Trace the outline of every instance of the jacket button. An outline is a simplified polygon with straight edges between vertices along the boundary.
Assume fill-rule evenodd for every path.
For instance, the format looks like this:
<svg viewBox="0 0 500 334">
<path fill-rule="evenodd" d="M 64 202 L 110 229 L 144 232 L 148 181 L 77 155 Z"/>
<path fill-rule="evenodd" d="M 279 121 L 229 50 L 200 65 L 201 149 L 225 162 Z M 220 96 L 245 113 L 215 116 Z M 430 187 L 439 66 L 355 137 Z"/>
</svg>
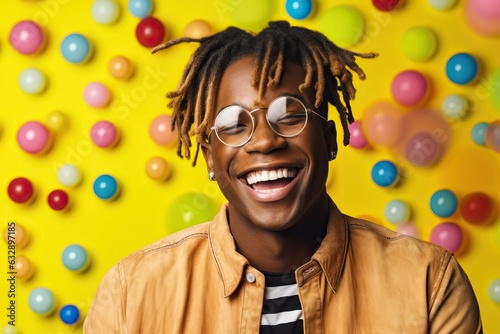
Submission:
<svg viewBox="0 0 500 334">
<path fill-rule="evenodd" d="M 251 273 L 247 273 L 246 276 L 246 281 L 249 283 L 254 283 L 256 279 L 255 275 L 254 274 L 250 272 Z"/>
</svg>

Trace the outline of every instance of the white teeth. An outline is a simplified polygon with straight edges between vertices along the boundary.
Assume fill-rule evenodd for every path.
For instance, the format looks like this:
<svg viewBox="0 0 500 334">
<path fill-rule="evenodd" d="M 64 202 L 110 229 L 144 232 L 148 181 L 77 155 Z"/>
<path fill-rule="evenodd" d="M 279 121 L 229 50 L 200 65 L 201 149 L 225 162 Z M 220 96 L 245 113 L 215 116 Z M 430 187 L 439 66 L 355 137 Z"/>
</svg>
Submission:
<svg viewBox="0 0 500 334">
<path fill-rule="evenodd" d="M 296 175 L 296 168 L 280 168 L 273 170 L 267 170 L 255 171 L 251 172 L 246 175 L 246 180 L 249 185 L 254 184 L 258 182 L 263 182 L 271 180 L 275 180 L 283 178 L 294 178 Z"/>
</svg>

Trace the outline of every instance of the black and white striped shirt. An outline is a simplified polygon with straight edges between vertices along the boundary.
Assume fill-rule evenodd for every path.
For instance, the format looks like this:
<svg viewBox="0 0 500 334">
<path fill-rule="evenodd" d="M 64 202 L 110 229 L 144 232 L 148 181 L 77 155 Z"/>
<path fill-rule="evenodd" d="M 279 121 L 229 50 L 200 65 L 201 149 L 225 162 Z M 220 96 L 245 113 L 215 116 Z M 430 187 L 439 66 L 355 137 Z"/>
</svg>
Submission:
<svg viewBox="0 0 500 334">
<path fill-rule="evenodd" d="M 273 274 L 265 273 L 265 279 L 266 285 L 261 319 L 260 334 L 274 334 L 278 333 L 294 334 L 303 333 L 303 315 L 298 293 L 298 289 L 293 271 L 281 274 Z"/>
</svg>

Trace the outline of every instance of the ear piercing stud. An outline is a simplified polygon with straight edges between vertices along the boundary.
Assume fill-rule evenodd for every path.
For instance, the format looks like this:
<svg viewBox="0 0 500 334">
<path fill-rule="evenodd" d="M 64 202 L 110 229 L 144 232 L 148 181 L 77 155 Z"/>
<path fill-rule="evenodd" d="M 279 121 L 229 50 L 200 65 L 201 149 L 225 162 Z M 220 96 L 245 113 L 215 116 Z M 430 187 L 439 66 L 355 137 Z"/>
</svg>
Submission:
<svg viewBox="0 0 500 334">
<path fill-rule="evenodd" d="M 208 177 L 210 181 L 215 181 L 215 173 L 212 171 L 211 170 L 208 174 Z"/>
</svg>

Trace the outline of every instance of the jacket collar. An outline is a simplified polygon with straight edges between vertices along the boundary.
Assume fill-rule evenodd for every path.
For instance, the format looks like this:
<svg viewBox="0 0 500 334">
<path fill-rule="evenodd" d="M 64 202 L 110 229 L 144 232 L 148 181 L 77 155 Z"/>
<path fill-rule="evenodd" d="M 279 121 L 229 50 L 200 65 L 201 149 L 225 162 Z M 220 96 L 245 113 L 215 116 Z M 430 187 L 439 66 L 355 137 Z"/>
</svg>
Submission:
<svg viewBox="0 0 500 334">
<path fill-rule="evenodd" d="M 249 263 L 245 257 L 236 251 L 236 246 L 227 221 L 227 203 L 225 203 L 209 225 L 209 239 L 210 247 L 222 281 L 224 289 L 224 297 L 230 296 L 237 288 L 242 281 L 245 268 Z M 348 234 L 347 223 L 344 216 L 330 198 L 329 209 L 329 220 L 327 229 L 327 233 L 316 252 L 315 252 L 310 260 L 318 262 L 333 292 L 337 290 L 345 260 L 347 252 L 348 242 Z"/>
</svg>

